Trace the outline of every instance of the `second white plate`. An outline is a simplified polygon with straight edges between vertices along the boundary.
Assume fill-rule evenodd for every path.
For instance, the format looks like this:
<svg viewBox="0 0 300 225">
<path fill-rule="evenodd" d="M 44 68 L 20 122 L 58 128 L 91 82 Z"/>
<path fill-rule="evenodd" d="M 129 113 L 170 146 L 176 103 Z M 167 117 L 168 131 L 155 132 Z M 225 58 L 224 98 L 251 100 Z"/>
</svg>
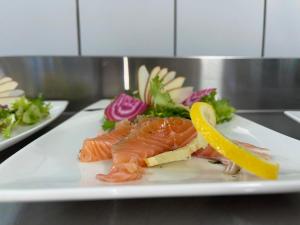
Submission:
<svg viewBox="0 0 300 225">
<path fill-rule="evenodd" d="M 44 127 L 58 117 L 66 108 L 68 104 L 68 101 L 46 101 L 51 104 L 50 114 L 49 117 L 38 123 L 33 125 L 27 126 L 18 126 L 13 130 L 11 138 L 5 139 L 1 136 L 0 137 L 0 151 L 24 139 L 30 135 L 38 131 Z"/>
<path fill-rule="evenodd" d="M 284 111 L 284 114 L 291 118 L 299 123 L 300 123 L 300 111 Z"/>
</svg>

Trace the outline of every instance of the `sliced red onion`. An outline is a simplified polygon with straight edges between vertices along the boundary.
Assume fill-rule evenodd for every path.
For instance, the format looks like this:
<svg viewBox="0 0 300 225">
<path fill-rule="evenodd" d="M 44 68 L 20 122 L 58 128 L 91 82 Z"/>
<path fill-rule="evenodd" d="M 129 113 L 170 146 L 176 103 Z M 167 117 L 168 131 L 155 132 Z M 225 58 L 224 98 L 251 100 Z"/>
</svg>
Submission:
<svg viewBox="0 0 300 225">
<path fill-rule="evenodd" d="M 121 93 L 115 100 L 109 104 L 105 110 L 105 115 L 109 120 L 114 121 L 120 121 L 126 119 L 131 120 L 135 118 L 138 114 L 142 114 L 147 108 L 147 104 L 140 100 L 128 95 L 124 93 Z"/>
<path fill-rule="evenodd" d="M 226 158 L 219 153 L 213 148 L 209 145 L 206 146 L 208 147 L 200 149 L 193 153 L 193 156 L 200 158 L 202 158 L 212 160 L 216 162 L 219 162 L 225 166 L 224 171 L 224 173 L 228 174 L 233 175 L 237 174 L 241 169 L 241 167 L 230 160 Z M 270 152 L 268 149 L 258 147 L 251 144 L 233 140 L 234 143 L 263 158 L 266 160 L 270 160 L 271 159 Z"/>
<path fill-rule="evenodd" d="M 191 93 L 193 94 L 190 96 L 182 102 L 183 105 L 190 106 L 194 103 L 200 101 L 203 97 L 208 95 L 212 93 L 214 91 L 216 91 L 216 88 L 209 88 L 201 90 Z"/>
</svg>

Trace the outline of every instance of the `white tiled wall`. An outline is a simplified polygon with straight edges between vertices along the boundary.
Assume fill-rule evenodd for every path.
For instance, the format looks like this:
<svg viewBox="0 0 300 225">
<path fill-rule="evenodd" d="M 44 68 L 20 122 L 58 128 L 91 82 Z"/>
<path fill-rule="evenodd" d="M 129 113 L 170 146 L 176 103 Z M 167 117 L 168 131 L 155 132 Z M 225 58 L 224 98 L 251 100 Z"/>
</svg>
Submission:
<svg viewBox="0 0 300 225">
<path fill-rule="evenodd" d="M 261 56 L 264 12 L 264 2 L 261 0 L 228 0 L 224 1 L 216 0 L 178 0 L 177 15 L 177 54 L 180 56 L 216 55 L 227 56 L 252 56 L 257 57 Z"/>
<path fill-rule="evenodd" d="M 174 38 L 174 0 L 168 0 L 117 0 L 80 0 L 80 16 L 82 52 L 83 55 L 112 55 L 147 56 L 173 56 Z"/>
<path fill-rule="evenodd" d="M 1 31 L 0 40 L 0 56 L 7 55 L 77 55 L 78 51 L 76 15 L 76 0 L 0 0 L 0 27 Z"/>
<path fill-rule="evenodd" d="M 269 0 L 267 3 L 268 7 L 267 8 L 266 20 L 265 55 L 267 57 L 300 57 L 300 0 L 290 0 L 286 1 L 280 0 Z"/>
<path fill-rule="evenodd" d="M 19 55 L 78 55 L 81 51 L 82 55 L 105 56 L 173 56 L 177 52 L 176 56 L 235 56 L 258 57 L 264 52 L 266 57 L 300 57 L 300 25 L 300 2 L 296 0 L 191 0 L 53 0 L 0 0 L 0 56 Z"/>
</svg>

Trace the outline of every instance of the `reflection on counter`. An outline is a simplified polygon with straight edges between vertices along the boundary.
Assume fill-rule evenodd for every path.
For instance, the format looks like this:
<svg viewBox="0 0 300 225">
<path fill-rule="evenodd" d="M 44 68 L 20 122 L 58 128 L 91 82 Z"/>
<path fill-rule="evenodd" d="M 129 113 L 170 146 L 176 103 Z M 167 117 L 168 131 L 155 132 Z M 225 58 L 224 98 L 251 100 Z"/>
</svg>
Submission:
<svg viewBox="0 0 300 225">
<path fill-rule="evenodd" d="M 192 85 L 197 89 L 207 87 L 216 87 L 221 96 L 229 99 L 236 108 L 245 110 L 249 109 L 253 110 L 258 109 L 300 109 L 300 60 L 296 59 L 242 59 L 205 57 L 203 58 L 129 58 L 129 83 L 131 89 L 136 89 L 137 85 L 137 71 L 138 67 L 144 64 L 148 68 L 152 68 L 156 66 L 166 67 L 177 72 L 177 74 L 186 77 L 186 85 Z M 4 57 L 0 59 L 0 69 L 3 73 L 12 77 L 20 83 L 20 88 L 24 89 L 29 97 L 33 97 L 42 92 L 47 99 L 65 99 L 70 100 L 69 110 L 76 110 L 82 108 L 82 102 L 86 105 L 103 98 L 111 98 L 124 90 L 123 75 L 123 59 L 119 57 L 114 58 L 96 57 Z"/>
</svg>

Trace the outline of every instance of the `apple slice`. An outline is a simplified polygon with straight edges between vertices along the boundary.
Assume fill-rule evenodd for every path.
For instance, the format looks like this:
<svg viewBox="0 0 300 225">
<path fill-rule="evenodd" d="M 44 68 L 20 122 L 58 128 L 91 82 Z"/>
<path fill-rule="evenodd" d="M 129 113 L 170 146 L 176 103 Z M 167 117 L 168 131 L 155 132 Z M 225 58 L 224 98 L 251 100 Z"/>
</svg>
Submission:
<svg viewBox="0 0 300 225">
<path fill-rule="evenodd" d="M 14 81 L 10 81 L 0 84 L 0 93 L 3 92 L 15 89 L 18 85 L 18 83 Z"/>
<path fill-rule="evenodd" d="M 174 79 L 176 75 L 176 72 L 172 71 L 171 71 L 167 73 L 164 78 L 162 82 L 162 84 L 166 84 Z"/>
<path fill-rule="evenodd" d="M 21 97 L 3 97 L 5 98 L 0 98 L 0 105 L 9 105 L 19 99 Z"/>
<path fill-rule="evenodd" d="M 193 93 L 193 87 L 184 87 L 182 88 L 178 88 L 170 90 L 169 93 L 172 100 L 176 103 L 180 104 Z"/>
<path fill-rule="evenodd" d="M 181 88 L 182 87 L 185 80 L 185 78 L 183 77 L 178 77 L 173 80 L 167 83 L 164 87 L 164 91 L 169 91 L 173 89 Z"/>
<path fill-rule="evenodd" d="M 144 66 L 146 65 L 143 65 L 139 67 L 138 74 L 138 85 L 139 95 L 142 101 L 145 102 L 145 94 L 146 86 L 148 81 L 149 75 L 149 73 L 146 67 Z"/>
<path fill-rule="evenodd" d="M 152 79 L 159 73 L 160 69 L 160 67 L 156 66 L 158 67 L 154 67 L 151 72 L 149 77 L 148 78 L 148 79 L 144 95 L 145 95 L 145 103 L 147 104 L 151 104 L 151 99 L 152 97 L 150 93 L 150 84 Z"/>
<path fill-rule="evenodd" d="M 12 81 L 12 78 L 4 76 L 4 78 L 3 76 L 0 80 L 0 84 L 5 83 L 9 81 Z"/>
<path fill-rule="evenodd" d="M 24 92 L 25 91 L 18 89 L 9 91 L 1 92 L 0 94 L 0 98 L 9 97 L 19 97 L 24 96 Z"/>
<path fill-rule="evenodd" d="M 168 69 L 166 68 L 162 68 L 164 69 L 160 70 L 158 74 L 157 74 L 160 80 L 163 80 L 166 75 L 167 73 L 168 75 Z"/>
</svg>

